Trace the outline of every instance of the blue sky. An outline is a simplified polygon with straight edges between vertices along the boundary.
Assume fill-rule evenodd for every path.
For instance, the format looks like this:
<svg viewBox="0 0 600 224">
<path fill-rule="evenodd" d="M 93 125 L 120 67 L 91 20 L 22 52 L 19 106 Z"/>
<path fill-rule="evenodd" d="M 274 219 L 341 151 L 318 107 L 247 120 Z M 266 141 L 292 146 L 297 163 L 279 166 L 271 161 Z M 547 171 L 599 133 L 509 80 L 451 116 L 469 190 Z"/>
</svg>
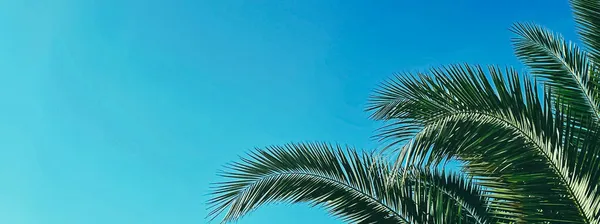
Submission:
<svg viewBox="0 0 600 224">
<path fill-rule="evenodd" d="M 518 65 L 511 52 L 509 27 L 515 21 L 535 21 L 563 33 L 570 39 L 575 38 L 567 0 L 498 1 L 492 3 L 472 0 L 442 1 L 344 1 L 304 0 L 300 1 L 184 0 L 165 1 L 143 0 L 53 0 L 0 0 L 0 152 L 0 222 L 16 224 L 144 223 L 205 223 L 208 183 L 219 180 L 215 174 L 221 166 L 254 147 L 298 141 L 326 141 L 350 144 L 362 148 L 376 147 L 369 139 L 377 125 L 369 121 L 363 110 L 367 97 L 376 84 L 396 72 L 420 70 L 430 66 L 461 62 L 508 65 Z M 263 208 L 242 219 L 239 223 L 337 223 L 322 210 L 302 205 L 271 205 Z"/>
</svg>

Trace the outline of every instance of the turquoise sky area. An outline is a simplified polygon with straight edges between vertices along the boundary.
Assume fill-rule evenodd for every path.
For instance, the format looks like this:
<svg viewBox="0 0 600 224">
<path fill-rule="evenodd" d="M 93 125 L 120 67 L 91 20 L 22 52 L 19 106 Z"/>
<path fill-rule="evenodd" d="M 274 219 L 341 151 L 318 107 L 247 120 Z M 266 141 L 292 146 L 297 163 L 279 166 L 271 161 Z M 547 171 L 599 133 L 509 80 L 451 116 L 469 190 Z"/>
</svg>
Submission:
<svg viewBox="0 0 600 224">
<path fill-rule="evenodd" d="M 567 0 L 516 0 L 494 1 L 459 0 L 392 1 L 290 0 L 253 1 L 231 0 L 53 0 L 0 0 L 0 223 L 21 224 L 101 224 L 206 223 L 209 183 L 220 180 L 215 174 L 222 166 L 255 147 L 299 141 L 326 141 L 348 144 L 363 148 L 372 148 L 378 145 L 369 140 L 377 127 L 363 110 L 368 96 L 377 84 L 396 72 L 423 70 L 430 66 L 461 62 L 520 66 L 512 54 L 509 26 L 515 21 L 534 21 L 561 32 L 569 39 L 576 38 Z M 338 223 L 321 209 L 300 205 L 277 204 L 262 208 L 237 222 L 245 224 L 280 223 Z"/>
</svg>

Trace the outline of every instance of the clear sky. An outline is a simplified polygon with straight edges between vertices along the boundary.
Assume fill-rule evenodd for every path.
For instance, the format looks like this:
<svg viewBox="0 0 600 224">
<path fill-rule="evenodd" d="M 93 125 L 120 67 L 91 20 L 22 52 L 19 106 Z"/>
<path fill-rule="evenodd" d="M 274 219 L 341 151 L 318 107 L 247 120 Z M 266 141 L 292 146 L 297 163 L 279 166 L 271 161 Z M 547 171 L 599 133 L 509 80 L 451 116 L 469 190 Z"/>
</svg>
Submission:
<svg viewBox="0 0 600 224">
<path fill-rule="evenodd" d="M 205 223 L 209 184 L 219 180 L 214 172 L 254 147 L 298 141 L 325 141 L 345 143 L 365 148 L 377 146 L 368 140 L 377 126 L 369 121 L 363 110 L 367 97 L 376 84 L 396 72 L 424 69 L 429 66 L 460 62 L 508 65 L 518 65 L 511 52 L 509 26 L 515 21 L 535 21 L 575 38 L 567 0 L 530 0 L 483 1 L 469 0 L 386 1 L 296 0 L 283 1 L 201 0 L 39 0 L 0 0 L 0 223 L 23 224 L 100 224 Z M 243 219 L 238 223 L 337 223 L 322 210 L 302 205 L 275 205 L 264 207 Z"/>
</svg>

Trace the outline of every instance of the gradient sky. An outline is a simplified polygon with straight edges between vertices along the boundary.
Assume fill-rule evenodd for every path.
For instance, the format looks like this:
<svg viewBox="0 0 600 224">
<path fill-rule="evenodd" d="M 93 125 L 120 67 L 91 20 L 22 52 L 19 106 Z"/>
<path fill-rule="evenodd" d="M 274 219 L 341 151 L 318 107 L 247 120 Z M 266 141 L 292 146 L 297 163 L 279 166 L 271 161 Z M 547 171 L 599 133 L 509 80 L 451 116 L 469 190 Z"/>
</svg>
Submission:
<svg viewBox="0 0 600 224">
<path fill-rule="evenodd" d="M 288 1 L 182 0 L 165 1 L 145 0 L 0 0 L 0 223 L 23 224 L 100 224 L 205 223 L 208 184 L 219 180 L 215 174 L 220 167 L 255 147 L 299 141 L 325 141 L 345 143 L 364 148 L 376 147 L 369 139 L 377 125 L 369 121 L 363 110 L 367 97 L 376 84 L 396 72 L 424 69 L 430 66 L 461 62 L 508 65 L 519 65 L 511 53 L 509 27 L 515 21 L 535 21 L 574 39 L 573 27 L 567 0 L 445 1 L 362 1 L 292 0 Z M 337 223 L 322 210 L 310 208 L 306 205 L 273 205 L 262 208 L 243 219 L 238 223 Z"/>
</svg>

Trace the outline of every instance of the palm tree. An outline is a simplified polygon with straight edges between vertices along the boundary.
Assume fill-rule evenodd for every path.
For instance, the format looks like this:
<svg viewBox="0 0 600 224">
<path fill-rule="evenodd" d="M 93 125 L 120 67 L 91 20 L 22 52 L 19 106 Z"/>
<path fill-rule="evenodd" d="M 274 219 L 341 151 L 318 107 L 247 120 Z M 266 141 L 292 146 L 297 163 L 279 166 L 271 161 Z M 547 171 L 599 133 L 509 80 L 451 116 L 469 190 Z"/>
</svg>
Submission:
<svg viewBox="0 0 600 224">
<path fill-rule="evenodd" d="M 257 149 L 241 160 L 230 165 L 222 175 L 228 180 L 217 184 L 210 202 L 212 219 L 225 212 L 223 222 L 234 221 L 264 204 L 277 201 L 290 203 L 305 202 L 326 208 L 332 215 L 353 223 L 600 223 L 600 68 L 596 64 L 600 63 L 600 0 L 572 0 L 571 5 L 584 49 L 539 25 L 518 22 L 511 28 L 516 36 L 513 41 L 516 56 L 528 67 L 533 76 L 520 75 L 513 69 L 493 66 L 453 65 L 432 69 L 427 73 L 398 75 L 381 85 L 370 100 L 368 109 L 373 119 L 388 122 L 377 135 L 388 149 L 396 153 L 392 160 L 350 148 L 322 143 L 303 143 Z M 443 171 L 449 161 L 458 161 L 461 171 Z"/>
</svg>

